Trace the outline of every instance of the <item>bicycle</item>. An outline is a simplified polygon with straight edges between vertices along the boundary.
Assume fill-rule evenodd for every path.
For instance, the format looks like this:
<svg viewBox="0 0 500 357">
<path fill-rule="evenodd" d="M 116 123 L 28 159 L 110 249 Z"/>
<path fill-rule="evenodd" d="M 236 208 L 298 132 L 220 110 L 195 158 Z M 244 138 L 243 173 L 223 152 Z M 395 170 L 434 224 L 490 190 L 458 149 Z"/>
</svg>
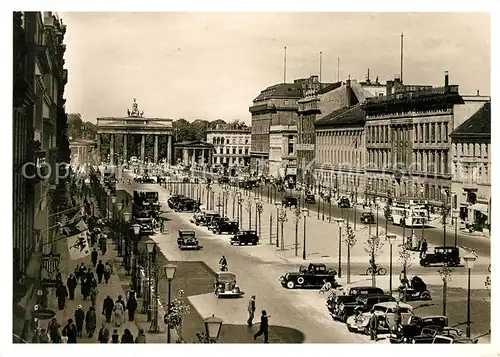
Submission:
<svg viewBox="0 0 500 357">
<path fill-rule="evenodd" d="M 375 275 L 386 275 L 387 273 L 387 269 L 383 267 L 379 266 L 376 266 L 375 269 Z M 373 273 L 373 267 L 370 266 L 366 271 L 366 275 L 372 275 Z"/>
</svg>

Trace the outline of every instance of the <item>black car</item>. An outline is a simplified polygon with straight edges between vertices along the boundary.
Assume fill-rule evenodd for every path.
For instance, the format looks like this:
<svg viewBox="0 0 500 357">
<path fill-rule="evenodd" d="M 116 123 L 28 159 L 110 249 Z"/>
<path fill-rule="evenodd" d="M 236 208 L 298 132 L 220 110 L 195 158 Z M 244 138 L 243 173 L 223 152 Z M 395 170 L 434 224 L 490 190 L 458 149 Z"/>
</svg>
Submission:
<svg viewBox="0 0 500 357">
<path fill-rule="evenodd" d="M 326 303 L 328 309 L 332 318 L 341 320 L 343 317 L 340 313 L 340 306 L 350 303 L 354 303 L 358 297 L 362 296 L 377 295 L 385 295 L 382 289 L 377 287 L 367 286 L 359 286 L 350 288 L 348 295 L 330 295 Z"/>
<path fill-rule="evenodd" d="M 287 196 L 289 197 L 284 197 L 282 201 L 282 206 L 286 208 L 293 208 L 298 206 L 297 202 L 297 198 Z"/>
<path fill-rule="evenodd" d="M 192 212 L 196 211 L 199 207 L 199 202 L 187 197 L 181 197 L 176 203 L 173 209 L 177 212 Z"/>
<path fill-rule="evenodd" d="M 234 234 L 238 233 L 239 229 L 239 226 L 237 221 L 224 220 L 218 220 L 214 226 L 213 227 L 212 232 L 215 234 L 220 234 L 225 233 Z"/>
<path fill-rule="evenodd" d="M 243 231 L 237 232 L 232 238 L 231 236 L 230 243 L 232 245 L 256 245 L 259 241 L 259 237 L 256 232 L 257 231 L 245 230 L 247 231 Z"/>
<path fill-rule="evenodd" d="M 373 213 L 371 212 L 363 212 L 360 217 L 360 222 L 366 224 L 374 224 L 375 222 L 375 218 Z"/>
<path fill-rule="evenodd" d="M 425 335 L 423 336 L 429 335 L 428 331 L 432 331 L 431 335 L 435 335 L 435 331 L 441 331 L 448 326 L 448 317 L 440 315 L 420 317 L 412 314 L 407 324 L 401 326 L 395 333 L 391 334 L 390 338 L 390 342 L 393 344 L 412 343 L 413 339 L 417 336 Z"/>
<path fill-rule="evenodd" d="M 152 219 L 154 218 L 148 217 L 135 217 L 135 222 L 140 225 L 140 236 L 146 236 L 153 235 L 153 226 Z"/>
<path fill-rule="evenodd" d="M 202 248 L 203 247 L 199 245 L 199 243 L 198 239 L 197 239 L 194 231 L 184 230 L 179 230 L 179 235 L 177 239 L 178 248 L 182 250 L 187 249 L 194 250 L 198 250 Z"/>
<path fill-rule="evenodd" d="M 341 208 L 350 208 L 351 206 L 349 199 L 350 198 L 345 197 L 341 197 L 338 202 L 338 207 Z"/>
<path fill-rule="evenodd" d="M 182 195 L 172 195 L 167 201 L 168 207 L 172 209 L 176 209 L 175 208 L 180 200 L 185 197 Z"/>
<path fill-rule="evenodd" d="M 312 194 L 306 194 L 304 200 L 305 204 L 314 204 L 316 203 L 315 196 Z"/>
<path fill-rule="evenodd" d="M 331 283 L 333 289 L 339 286 L 335 279 L 337 273 L 334 269 L 329 269 L 323 264 L 311 263 L 307 266 L 301 266 L 298 272 L 289 272 L 279 278 L 283 287 L 290 289 L 297 287 L 307 288 L 321 288 L 325 281 Z"/>
<path fill-rule="evenodd" d="M 448 246 L 444 247 L 434 247 L 434 253 L 427 253 L 420 261 L 420 265 L 426 267 L 431 265 L 440 264 L 438 265 L 456 266 L 460 265 L 461 261 L 459 254 L 459 248 L 452 246 Z"/>
<path fill-rule="evenodd" d="M 412 344 L 429 344 L 434 343 L 434 339 L 438 336 L 444 336 L 451 339 L 457 339 L 462 337 L 462 331 L 458 329 L 450 327 L 424 327 L 419 335 L 412 337 Z M 453 343 L 451 342 L 443 342 L 446 343 Z"/>
<path fill-rule="evenodd" d="M 370 311 L 372 307 L 376 304 L 386 302 L 395 301 L 395 298 L 391 295 L 387 295 L 372 295 L 358 296 L 354 302 L 343 304 L 339 306 L 339 310 L 338 314 L 342 321 L 346 322 L 348 317 L 354 315 L 356 310 L 361 310 L 362 312 L 366 312 Z"/>
</svg>

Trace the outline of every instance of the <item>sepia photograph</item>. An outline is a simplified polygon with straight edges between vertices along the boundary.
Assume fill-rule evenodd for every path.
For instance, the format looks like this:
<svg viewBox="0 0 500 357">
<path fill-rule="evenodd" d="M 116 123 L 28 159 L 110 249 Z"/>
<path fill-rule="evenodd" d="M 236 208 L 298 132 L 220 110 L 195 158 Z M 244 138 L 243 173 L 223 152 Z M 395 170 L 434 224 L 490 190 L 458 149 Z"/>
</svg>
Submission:
<svg viewBox="0 0 500 357">
<path fill-rule="evenodd" d="M 491 195 L 492 167 L 491 116 L 491 14 L 487 12 L 118 12 L 12 11 L 12 161 L 12 278 L 12 315 L 12 344 L 64 343 L 231 344 L 491 344 Z"/>
</svg>

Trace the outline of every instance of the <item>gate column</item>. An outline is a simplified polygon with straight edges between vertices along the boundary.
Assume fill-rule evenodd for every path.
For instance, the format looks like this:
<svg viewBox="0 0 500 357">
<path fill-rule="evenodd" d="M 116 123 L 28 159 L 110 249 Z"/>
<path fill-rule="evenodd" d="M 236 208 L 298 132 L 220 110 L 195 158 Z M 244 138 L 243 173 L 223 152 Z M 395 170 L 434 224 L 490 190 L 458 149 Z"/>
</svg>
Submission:
<svg viewBox="0 0 500 357">
<path fill-rule="evenodd" d="M 167 154 L 166 152 L 167 159 L 167 163 L 169 167 L 172 163 L 172 137 L 171 135 L 167 135 L 167 143 L 166 148 L 167 146 Z"/>
<path fill-rule="evenodd" d="M 115 136 L 116 135 L 112 134 L 110 136 L 110 165 L 113 166 L 114 164 L 114 142 Z"/>
<path fill-rule="evenodd" d="M 123 164 L 127 164 L 127 158 L 128 140 L 128 134 L 123 134 Z"/>
<path fill-rule="evenodd" d="M 145 134 L 142 134 L 141 137 L 141 162 L 143 162 L 144 164 L 145 156 Z"/>
<path fill-rule="evenodd" d="M 157 164 L 158 162 L 158 135 L 155 135 L 154 138 L 154 164 Z"/>
</svg>

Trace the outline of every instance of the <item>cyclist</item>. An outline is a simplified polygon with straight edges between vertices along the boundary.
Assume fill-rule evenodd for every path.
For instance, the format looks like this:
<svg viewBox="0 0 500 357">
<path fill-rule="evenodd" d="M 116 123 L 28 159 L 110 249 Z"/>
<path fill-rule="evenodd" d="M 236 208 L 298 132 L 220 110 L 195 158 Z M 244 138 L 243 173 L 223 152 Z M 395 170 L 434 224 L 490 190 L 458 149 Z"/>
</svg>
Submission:
<svg viewBox="0 0 500 357">
<path fill-rule="evenodd" d="M 220 270 L 222 271 L 226 271 L 227 269 L 227 260 L 225 256 L 223 255 L 222 254 L 220 261 L 219 260 Z"/>
</svg>

